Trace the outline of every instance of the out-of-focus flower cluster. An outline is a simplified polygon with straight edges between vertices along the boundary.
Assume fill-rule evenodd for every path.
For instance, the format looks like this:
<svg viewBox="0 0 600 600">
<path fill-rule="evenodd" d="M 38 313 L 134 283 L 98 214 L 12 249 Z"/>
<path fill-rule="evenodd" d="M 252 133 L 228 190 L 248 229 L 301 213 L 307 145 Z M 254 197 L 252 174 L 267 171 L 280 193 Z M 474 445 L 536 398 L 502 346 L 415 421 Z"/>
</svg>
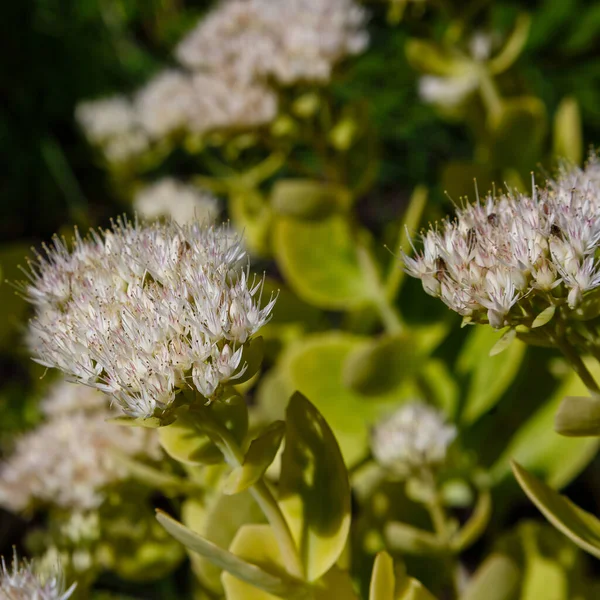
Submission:
<svg viewBox="0 0 600 600">
<path fill-rule="evenodd" d="M 600 161 L 592 156 L 584 170 L 564 165 L 556 180 L 551 180 L 544 189 L 534 190 L 531 196 L 514 192 L 498 195 L 490 195 L 481 203 L 471 204 L 456 210 L 456 218 L 434 226 L 422 235 L 423 249 L 413 257 L 403 256 L 408 274 L 421 279 L 426 292 L 441 299 L 453 310 L 475 322 L 488 322 L 495 328 L 522 323 L 529 326 L 540 311 L 553 306 L 565 306 L 571 309 L 582 308 L 586 295 L 600 285 L 600 265 L 598 261 L 600 242 Z"/>
<path fill-rule="evenodd" d="M 36 503 L 74 510 L 84 510 L 96 508 L 103 502 L 105 489 L 125 477 L 128 473 L 119 460 L 119 455 L 158 460 L 162 456 L 156 432 L 143 428 L 119 428 L 106 420 L 120 413 L 109 408 L 110 398 L 96 389 L 63 381 L 54 385 L 48 397 L 42 401 L 41 407 L 46 419 L 43 424 L 18 439 L 14 453 L 0 466 L 0 504 L 14 512 L 23 511 Z"/>
<path fill-rule="evenodd" d="M 371 437 L 371 446 L 373 454 L 378 463 L 392 472 L 402 475 L 407 474 L 416 469 L 439 466 L 446 460 L 448 448 L 457 435 L 456 427 L 446 423 L 442 414 L 436 409 L 421 402 L 414 401 L 403 405 L 395 412 L 383 420 L 374 427 Z"/>
<path fill-rule="evenodd" d="M 23 292 L 37 310 L 31 322 L 29 341 L 36 360 L 43 365 L 58 368 L 77 380 L 113 396 L 128 415 L 145 418 L 162 415 L 172 404 L 178 391 L 194 388 L 209 399 L 220 384 L 234 378 L 244 370 L 242 359 L 243 344 L 267 321 L 274 304 L 273 298 L 262 310 L 259 305 L 262 282 L 251 282 L 247 271 L 241 267 L 245 252 L 240 238 L 225 227 L 179 226 L 173 223 L 141 225 L 119 220 L 112 229 L 101 233 L 92 231 L 86 240 L 76 235 L 70 252 L 65 241 L 55 238 L 53 246 L 31 266 L 30 281 L 23 283 Z"/>
<path fill-rule="evenodd" d="M 71 597 L 75 589 L 75 584 L 66 589 L 62 573 L 56 565 L 52 573 L 43 574 L 37 572 L 34 564 L 22 560 L 20 565 L 15 551 L 13 555 L 13 561 L 10 570 L 6 564 L 5 560 L 2 556 L 0 567 L 0 599 L 5 600 L 66 600 Z"/>
<path fill-rule="evenodd" d="M 206 225 L 214 223 L 220 211 L 219 204 L 216 198 L 209 193 L 170 177 L 165 177 L 150 185 L 142 187 L 136 195 L 134 201 L 134 209 L 141 218 L 151 221 L 163 217 L 172 219 L 177 223 L 181 225 L 195 221 Z"/>
<path fill-rule="evenodd" d="M 359 53 L 366 47 L 368 40 L 365 28 L 366 14 L 353 0 L 222 0 L 179 44 L 175 54 L 183 67 L 161 72 L 131 98 L 120 96 L 80 104 L 76 111 L 76 117 L 90 141 L 101 149 L 109 162 L 122 162 L 146 151 L 153 143 L 180 131 L 200 136 L 216 130 L 237 130 L 257 127 L 271 122 L 277 114 L 277 94 L 271 83 L 286 85 L 300 81 L 326 83 L 330 78 L 334 65 L 348 55 Z"/>
</svg>

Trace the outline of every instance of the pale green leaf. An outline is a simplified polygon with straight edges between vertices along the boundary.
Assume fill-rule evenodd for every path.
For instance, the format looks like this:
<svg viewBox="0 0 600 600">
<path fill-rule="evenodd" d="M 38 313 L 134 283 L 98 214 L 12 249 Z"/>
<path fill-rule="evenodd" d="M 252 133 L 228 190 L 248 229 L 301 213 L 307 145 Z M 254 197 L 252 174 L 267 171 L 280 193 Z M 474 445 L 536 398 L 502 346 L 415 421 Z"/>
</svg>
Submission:
<svg viewBox="0 0 600 600">
<path fill-rule="evenodd" d="M 489 356 L 493 357 L 503 352 L 511 346 L 516 337 L 516 332 L 514 329 L 510 329 L 496 342 L 489 352 Z"/>
<path fill-rule="evenodd" d="M 491 469 L 493 480 L 498 481 L 510 474 L 510 460 L 515 459 L 526 468 L 543 476 L 554 488 L 561 488 L 573 479 L 588 463 L 596 453 L 599 441 L 595 438 L 568 438 L 557 434 L 554 430 L 555 415 L 564 396 L 577 396 L 587 394 L 587 389 L 574 373 L 569 372 L 563 383 L 551 397 L 520 427 L 507 444 L 503 453 Z M 600 368 L 591 361 L 586 359 L 586 364 L 596 378 L 600 374 Z"/>
<path fill-rule="evenodd" d="M 369 600 L 395 600 L 395 578 L 393 560 L 387 552 L 379 552 L 376 557 L 373 568 L 370 585 Z"/>
<path fill-rule="evenodd" d="M 236 494 L 250 487 L 262 477 L 269 466 L 274 460 L 277 453 L 285 432 L 285 423 L 281 421 L 275 421 L 262 431 L 259 436 L 252 441 L 246 454 L 242 465 L 234 469 L 229 475 L 223 487 L 223 492 L 227 494 Z"/>
<path fill-rule="evenodd" d="M 566 97 L 560 103 L 557 109 L 554 117 L 553 138 L 553 152 L 555 157 L 559 159 L 565 159 L 575 165 L 581 164 L 583 157 L 583 136 L 581 116 L 577 100 L 573 97 Z"/>
<path fill-rule="evenodd" d="M 526 347 L 522 342 L 515 340 L 499 355 L 492 355 L 492 350 L 505 339 L 505 335 L 498 342 L 496 332 L 489 327 L 476 327 L 471 332 L 457 362 L 457 370 L 461 373 L 471 373 L 468 390 L 461 417 L 462 423 L 471 424 L 488 411 L 495 405 L 510 386 L 519 371 Z"/>
<path fill-rule="evenodd" d="M 388 548 L 396 552 L 420 555 L 430 555 L 439 553 L 443 547 L 438 537 L 431 532 L 420 529 L 408 524 L 399 522 L 392 521 L 387 524 L 385 528 L 385 537 Z"/>
<path fill-rule="evenodd" d="M 285 598 L 306 598 L 305 588 L 297 583 L 266 571 L 256 565 L 243 560 L 228 550 L 223 549 L 194 532 L 162 511 L 157 511 L 157 519 L 169 533 L 189 550 L 199 554 L 207 559 L 220 568 L 259 589 L 273 595 Z"/>
<path fill-rule="evenodd" d="M 551 305 L 539 313 L 534 320 L 530 328 L 537 328 L 546 325 L 554 317 L 556 310 L 556 305 Z"/>
<path fill-rule="evenodd" d="M 355 243 L 348 220 L 344 216 L 335 215 L 318 221 L 302 221 L 287 217 L 277 218 L 274 228 L 274 246 L 277 262 L 286 280 L 300 298 L 321 308 L 344 310 L 357 308 L 369 303 L 372 298 L 372 290 L 359 262 Z"/>
<path fill-rule="evenodd" d="M 429 74 L 444 76 L 460 75 L 472 68 L 468 61 L 450 47 L 443 47 L 426 40 L 412 38 L 408 40 L 405 45 L 405 50 L 408 61 L 413 68 L 424 73 Z"/>
<path fill-rule="evenodd" d="M 346 210 L 351 206 L 351 195 L 347 189 L 335 184 L 305 179 L 285 179 L 277 181 L 273 188 L 271 199 L 274 210 L 280 215 L 302 219 L 320 219 L 328 216 L 335 212 Z"/>
<path fill-rule="evenodd" d="M 582 509 L 538 479 L 517 463 L 513 461 L 512 466 L 515 477 L 530 499 L 555 527 L 580 547 L 597 558 L 600 558 L 600 521 L 593 515 Z"/>
<path fill-rule="evenodd" d="M 561 435 L 575 437 L 600 436 L 600 397 L 596 396 L 571 396 L 563 399 L 560 404 L 555 416 L 555 431 Z"/>
<path fill-rule="evenodd" d="M 520 572 L 516 564 L 508 557 L 502 554 L 492 554 L 479 568 L 463 594 L 460 600 L 513 600 L 520 582 Z"/>
<path fill-rule="evenodd" d="M 336 562 L 345 546 L 350 526 L 350 488 L 348 474 L 338 444 L 327 422 L 311 402 L 298 392 L 291 397 L 286 413 L 286 437 L 283 455 L 279 488 L 280 503 L 298 547 L 308 580 L 313 581 L 319 578 Z"/>
</svg>

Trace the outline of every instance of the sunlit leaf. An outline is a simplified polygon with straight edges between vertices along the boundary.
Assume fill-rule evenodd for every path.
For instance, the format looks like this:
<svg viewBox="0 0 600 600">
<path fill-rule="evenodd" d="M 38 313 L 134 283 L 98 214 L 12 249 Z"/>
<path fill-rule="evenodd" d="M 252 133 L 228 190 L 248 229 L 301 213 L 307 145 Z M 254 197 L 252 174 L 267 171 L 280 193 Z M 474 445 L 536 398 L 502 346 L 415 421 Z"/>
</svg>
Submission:
<svg viewBox="0 0 600 600">
<path fill-rule="evenodd" d="M 286 414 L 286 437 L 283 455 L 279 488 L 280 503 L 300 552 L 308 580 L 315 581 L 335 563 L 345 546 L 350 526 L 350 488 L 348 474 L 336 440 L 328 424 L 316 408 L 301 393 L 295 393 L 290 400 Z"/>
<path fill-rule="evenodd" d="M 517 463 L 513 461 L 512 465 L 513 471 L 519 483 L 530 499 L 556 528 L 572 540 L 577 545 L 597 558 L 600 558 L 600 520 L 593 515 L 582 509 L 538 479 Z"/>
<path fill-rule="evenodd" d="M 556 158 L 561 159 L 565 159 L 571 162 L 575 165 L 581 164 L 583 156 L 583 136 L 581 116 L 577 100 L 573 97 L 567 97 L 562 100 L 557 109 L 554 118 L 553 152 Z"/>
<path fill-rule="evenodd" d="M 302 221 L 287 217 L 281 217 L 276 220 L 274 231 L 274 246 L 277 262 L 287 282 L 302 299 L 317 306 L 328 309 L 350 309 L 359 307 L 369 303 L 372 297 L 372 289 L 359 263 L 355 244 L 348 220 L 342 216 L 332 216 L 318 221 Z"/>
<path fill-rule="evenodd" d="M 600 436 L 600 397 L 596 396 L 571 396 L 563 399 L 555 415 L 555 431 L 561 435 L 573 437 Z"/>
<path fill-rule="evenodd" d="M 369 600 L 395 600 L 395 578 L 393 560 L 387 552 L 379 552 L 376 557 L 373 568 L 370 585 Z"/>
<path fill-rule="evenodd" d="M 273 462 L 285 433 L 285 424 L 281 421 L 275 421 L 259 434 L 259 436 L 252 441 L 248 450 L 245 455 L 243 464 L 232 471 L 228 477 L 223 487 L 224 494 L 236 494 L 246 489 L 255 483 L 263 476 L 269 465 Z"/>
<path fill-rule="evenodd" d="M 508 557 L 502 554 L 492 554 L 479 568 L 463 594 L 460 600 L 512 600 L 518 588 L 520 580 L 520 572 L 516 564 Z"/>
</svg>

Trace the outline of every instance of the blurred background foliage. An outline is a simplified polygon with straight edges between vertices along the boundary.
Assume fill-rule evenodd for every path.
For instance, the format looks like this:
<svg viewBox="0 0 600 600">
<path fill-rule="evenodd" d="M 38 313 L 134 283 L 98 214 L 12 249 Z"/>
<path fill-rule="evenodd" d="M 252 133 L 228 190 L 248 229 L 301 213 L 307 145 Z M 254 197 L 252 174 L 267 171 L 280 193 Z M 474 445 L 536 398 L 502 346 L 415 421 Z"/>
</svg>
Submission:
<svg viewBox="0 0 600 600">
<path fill-rule="evenodd" d="M 355 120 L 365 119 L 376 134 L 372 149 L 378 160 L 368 191 L 358 199 L 357 214 L 362 224 L 382 241 L 374 252 L 389 261 L 383 243 L 394 247 L 399 221 L 415 187 L 425 184 L 429 191 L 423 222 L 443 217 L 462 195 L 474 196 L 474 177 L 481 193 L 505 183 L 529 190 L 529 172 L 551 173 L 556 157 L 570 149 L 578 161 L 600 138 L 600 4 L 583 0 L 551 0 L 519 2 L 504 0 L 380 0 L 365 3 L 370 12 L 368 52 L 349 60 L 330 89 L 333 106 L 353 106 Z M 74 121 L 74 109 L 81 100 L 134 91 L 162 67 L 172 63 L 171 52 L 177 41 L 206 11 L 212 3 L 192 0 L 26 0 L 5 5 L 2 34 L 0 140 L 4 171 L 0 183 L 0 266 L 3 280 L 19 278 L 18 266 L 29 247 L 71 227 L 105 226 L 113 216 L 131 209 L 114 174 L 109 176 Z M 454 405 L 463 422 L 462 442 L 497 479 L 494 517 L 485 538 L 466 555 L 476 565 L 481 551 L 518 519 L 536 514 L 508 475 L 507 439 L 538 410 L 547 410 L 543 419 L 530 425 L 529 439 L 551 428 L 554 401 L 565 395 L 565 369 L 550 350 L 510 350 L 495 362 L 483 358 L 477 365 L 468 355 L 485 356 L 495 341 L 484 333 L 468 341 L 475 348 L 459 352 L 468 335 L 434 299 L 424 296 L 418 281 L 405 281 L 399 302 L 405 319 L 412 324 L 453 323 L 431 346 L 430 381 L 441 382 L 446 410 Z M 477 94 L 466 97 L 458 110 L 424 102 L 418 88 L 423 75 L 448 76 L 456 48 L 467 54 L 474 33 L 492 30 L 501 48 L 521 22 L 524 42 L 506 69 L 498 69 L 494 84 L 510 109 L 489 120 L 490 106 Z M 14 434 L 38 422 L 36 402 L 44 386 L 42 369 L 29 360 L 21 342 L 27 311 L 25 304 L 4 281 L 0 286 L 0 443 L 6 445 Z M 268 326 L 276 332 L 267 348 L 267 360 L 274 362 L 291 327 L 316 332 L 342 324 L 359 333 L 372 319 L 367 310 L 342 315 L 334 310 L 322 313 L 283 290 L 280 300 L 290 310 Z M 587 464 L 597 447 L 549 446 L 538 449 L 536 469 L 563 486 Z M 497 543 L 499 552 L 522 552 L 531 560 L 530 587 L 544 571 L 539 562 L 548 554 L 533 547 L 547 543 L 558 554 L 559 548 L 546 540 L 556 534 L 528 524 Z M 269 389 L 292 391 L 310 377 L 310 362 L 302 363 L 303 346 L 285 347 L 281 368 L 260 386 L 259 400 L 268 404 Z M 597 514 L 600 502 L 596 459 L 567 489 L 570 499 Z M 103 586 L 144 598 L 176 598 L 178 573 L 147 589 L 107 580 Z M 324 333 L 325 343 L 319 347 L 324 363 L 341 368 L 337 356 L 357 350 L 355 340 Z M 4 513 L 0 522 L 0 554 L 22 538 L 25 525 Z M 195 167 L 192 157 L 173 157 L 161 170 L 188 175 Z M 566 587 L 571 573 L 561 571 L 571 555 L 565 551 L 551 569 Z M 314 378 L 313 389 L 302 389 L 313 400 L 332 388 Z M 336 410 L 346 411 L 355 399 L 341 392 Z M 267 257 L 259 266 L 275 273 Z M 412 569 L 419 576 L 418 559 Z M 312 158 L 299 155 L 310 166 Z"/>
</svg>

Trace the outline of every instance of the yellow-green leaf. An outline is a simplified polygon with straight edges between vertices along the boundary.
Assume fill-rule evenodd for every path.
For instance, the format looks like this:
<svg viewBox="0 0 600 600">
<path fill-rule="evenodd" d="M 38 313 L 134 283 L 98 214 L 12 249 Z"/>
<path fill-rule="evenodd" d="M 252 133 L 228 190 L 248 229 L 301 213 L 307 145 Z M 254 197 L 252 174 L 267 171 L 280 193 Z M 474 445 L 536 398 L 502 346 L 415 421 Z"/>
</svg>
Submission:
<svg viewBox="0 0 600 600">
<path fill-rule="evenodd" d="M 559 159 L 565 159 L 577 166 L 581 164 L 583 156 L 583 137 L 581 117 L 579 107 L 577 101 L 574 97 L 566 97 L 561 102 L 558 107 L 554 117 L 554 125 L 553 152 L 555 157 Z"/>
<path fill-rule="evenodd" d="M 555 431 L 561 435 L 573 437 L 600 436 L 600 397 L 596 396 L 571 396 L 563 399 L 555 415 Z"/>
<path fill-rule="evenodd" d="M 412 38 L 408 40 L 405 45 L 405 49 L 407 58 L 412 67 L 424 73 L 443 76 L 447 76 L 463 74 L 466 70 L 473 67 L 468 62 L 454 52 L 452 48 L 445 48 L 426 40 Z"/>
<path fill-rule="evenodd" d="M 224 494 L 236 494 L 246 489 L 255 483 L 263 476 L 269 465 L 273 462 L 285 433 L 285 423 L 281 421 L 275 421 L 262 431 L 259 436 L 252 441 L 246 454 L 242 465 L 234 469 L 229 475 L 223 487 Z"/>
<path fill-rule="evenodd" d="M 491 514 L 491 494 L 487 489 L 480 492 L 477 503 L 472 514 L 468 520 L 454 536 L 451 541 L 451 545 L 454 550 L 459 552 L 470 546 L 473 543 L 482 535 L 489 521 Z"/>
<path fill-rule="evenodd" d="M 517 463 L 513 461 L 512 466 L 515 477 L 529 498 L 555 527 L 580 547 L 597 558 L 600 558 L 600 520 L 590 513 L 582 509 L 538 479 Z"/>
<path fill-rule="evenodd" d="M 228 550 L 223 549 L 194 532 L 162 511 L 157 511 L 157 519 L 169 533 L 189 550 L 197 553 L 209 560 L 215 565 L 242 580 L 263 591 L 283 598 L 298 599 L 306 597 L 305 588 L 298 583 L 274 573 L 269 572 L 252 563 L 243 560 Z M 254 550 L 256 551 L 261 547 L 259 546 Z"/>
<path fill-rule="evenodd" d="M 345 546 L 350 526 L 350 488 L 348 474 L 337 442 L 328 424 L 312 403 L 298 392 L 291 397 L 286 413 L 286 438 L 282 461 L 279 489 L 280 503 L 298 547 L 308 580 L 314 581 L 324 574 L 337 560 Z"/>
<path fill-rule="evenodd" d="M 338 211 L 348 210 L 351 203 L 351 195 L 347 189 L 336 184 L 304 179 L 285 179 L 277 182 L 273 188 L 271 199 L 274 210 L 280 215 L 303 219 L 320 219 Z"/>
<path fill-rule="evenodd" d="M 520 572 L 516 564 L 509 558 L 502 554 L 492 554 L 478 569 L 461 598 L 461 600 L 512 600 L 518 588 L 520 580 Z"/>
<path fill-rule="evenodd" d="M 397 552 L 421 555 L 429 555 L 439 553 L 443 547 L 438 537 L 432 533 L 404 523 L 392 521 L 385 526 L 385 536 L 388 548 Z"/>
<path fill-rule="evenodd" d="M 373 568 L 370 585 L 369 600 L 395 600 L 395 578 L 393 560 L 387 552 L 379 552 L 376 557 Z"/>
<path fill-rule="evenodd" d="M 159 430 L 160 443 L 169 456 L 182 463 L 191 465 L 214 464 L 223 461 L 222 453 L 204 433 L 202 427 L 202 416 L 183 406 L 178 412 L 177 420 L 170 425 Z M 247 407 L 244 400 L 238 395 L 233 395 L 223 401 L 216 401 L 208 409 L 214 412 L 215 416 L 233 435 L 238 442 L 242 442 L 247 431 L 248 419 Z"/>
<path fill-rule="evenodd" d="M 553 318 L 556 311 L 556 305 L 551 305 L 538 314 L 532 323 L 531 328 L 537 328 L 545 325 Z"/>
<path fill-rule="evenodd" d="M 274 248 L 278 264 L 287 282 L 302 299 L 321 308 L 344 310 L 357 308 L 369 303 L 372 298 L 372 291 L 359 262 L 355 243 L 348 220 L 339 214 L 317 221 L 302 221 L 288 217 L 277 218 L 274 228 Z"/>
</svg>

